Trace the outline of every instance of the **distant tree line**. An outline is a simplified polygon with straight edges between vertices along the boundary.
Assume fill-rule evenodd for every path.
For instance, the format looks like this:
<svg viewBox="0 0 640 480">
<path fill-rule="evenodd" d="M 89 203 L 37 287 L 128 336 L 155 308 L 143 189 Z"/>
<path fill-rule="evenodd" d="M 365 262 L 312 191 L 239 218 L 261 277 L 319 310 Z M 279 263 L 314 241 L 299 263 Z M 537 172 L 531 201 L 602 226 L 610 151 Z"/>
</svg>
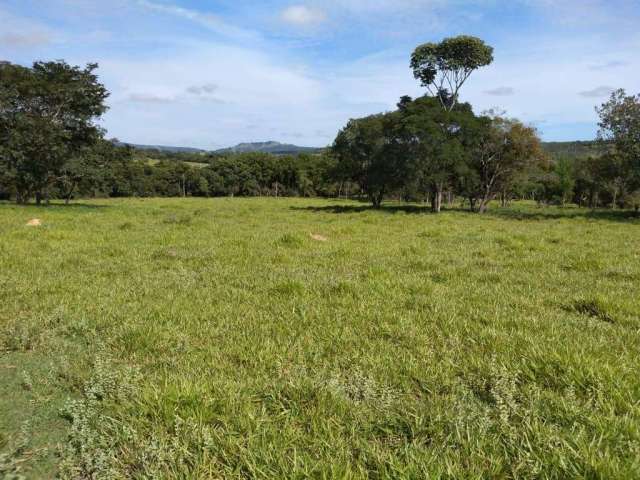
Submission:
<svg viewBox="0 0 640 480">
<path fill-rule="evenodd" d="M 410 61 L 415 75 L 430 93 L 417 99 L 402 97 L 394 111 L 351 120 L 338 134 L 332 146 L 322 153 L 279 156 L 261 153 L 225 154 L 190 152 L 148 152 L 105 139 L 96 122 L 105 111 L 108 93 L 95 74 L 96 64 L 76 68 L 63 62 L 36 62 L 31 68 L 0 62 L 0 198 L 21 203 L 89 197 L 216 196 L 319 196 L 367 199 L 378 208 L 385 199 L 428 202 L 435 213 L 444 205 L 462 202 L 475 212 L 484 212 L 496 198 L 505 206 L 513 199 L 531 199 L 543 204 L 575 204 L 587 207 L 640 208 L 640 98 L 618 90 L 598 110 L 601 120 L 598 140 L 571 145 L 551 145 L 545 151 L 534 128 L 493 110 L 476 116 L 469 104 L 458 102 L 459 91 L 474 71 L 492 62 L 492 49 L 478 38 L 463 36 L 417 47 Z"/>
</svg>

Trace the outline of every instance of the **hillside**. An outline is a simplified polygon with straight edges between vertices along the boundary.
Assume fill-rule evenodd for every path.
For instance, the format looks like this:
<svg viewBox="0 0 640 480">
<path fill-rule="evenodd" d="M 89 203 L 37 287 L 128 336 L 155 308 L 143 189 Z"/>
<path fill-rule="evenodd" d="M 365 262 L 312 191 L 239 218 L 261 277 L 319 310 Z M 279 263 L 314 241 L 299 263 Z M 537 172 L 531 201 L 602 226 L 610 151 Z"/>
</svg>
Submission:
<svg viewBox="0 0 640 480">
<path fill-rule="evenodd" d="M 217 150 L 213 153 L 218 154 L 241 153 L 248 153 L 257 152 L 268 153 L 276 155 L 294 155 L 302 153 L 307 153 L 312 154 L 319 153 L 324 149 L 311 147 L 304 147 L 272 141 L 266 142 L 242 143 L 233 147 Z"/>
<path fill-rule="evenodd" d="M 548 153 L 554 157 L 566 157 L 575 158 L 602 155 L 605 151 L 605 147 L 600 143 L 596 141 L 570 141 L 566 142 L 543 142 L 543 147 Z"/>
<path fill-rule="evenodd" d="M 168 146 L 162 145 L 150 145 L 136 144 L 114 140 L 113 139 L 113 143 L 118 146 L 129 146 L 139 150 L 151 151 L 155 151 L 165 153 L 206 153 L 206 151 L 201 149 L 189 147 Z"/>
</svg>

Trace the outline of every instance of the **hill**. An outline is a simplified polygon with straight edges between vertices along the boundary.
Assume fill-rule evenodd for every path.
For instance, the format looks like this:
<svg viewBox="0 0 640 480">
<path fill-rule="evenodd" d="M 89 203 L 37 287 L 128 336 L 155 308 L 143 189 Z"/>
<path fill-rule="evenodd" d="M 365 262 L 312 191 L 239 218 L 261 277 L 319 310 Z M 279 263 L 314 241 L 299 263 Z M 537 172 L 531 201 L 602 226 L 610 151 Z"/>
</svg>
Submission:
<svg viewBox="0 0 640 480">
<path fill-rule="evenodd" d="M 543 147 L 552 157 L 565 157 L 576 158 L 592 156 L 599 156 L 606 152 L 606 148 L 602 144 L 596 141 L 569 141 L 565 142 L 543 142 Z"/>
<path fill-rule="evenodd" d="M 128 145 L 136 149 L 141 150 L 150 151 L 154 151 L 166 153 L 206 153 L 206 150 L 196 148 L 188 147 L 169 146 L 159 145 L 150 145 L 134 144 L 126 142 L 117 141 L 113 141 L 114 144 L 118 146 L 124 146 Z"/>
<path fill-rule="evenodd" d="M 294 155 L 302 153 L 314 154 L 319 153 L 323 150 L 322 148 L 304 147 L 272 141 L 268 141 L 266 142 L 241 143 L 233 147 L 217 150 L 213 153 L 218 154 L 241 153 L 251 153 L 255 152 L 268 153 L 276 155 Z"/>
</svg>

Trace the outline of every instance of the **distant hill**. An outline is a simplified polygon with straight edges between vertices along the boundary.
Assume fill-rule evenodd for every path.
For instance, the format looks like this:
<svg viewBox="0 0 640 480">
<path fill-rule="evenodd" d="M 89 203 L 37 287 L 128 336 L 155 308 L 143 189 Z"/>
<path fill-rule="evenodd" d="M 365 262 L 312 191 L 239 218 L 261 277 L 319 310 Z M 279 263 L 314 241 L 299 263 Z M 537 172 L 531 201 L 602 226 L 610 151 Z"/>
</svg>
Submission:
<svg viewBox="0 0 640 480">
<path fill-rule="evenodd" d="M 141 150 L 154 151 L 172 153 L 206 153 L 206 151 L 201 149 L 194 148 L 188 147 L 164 146 L 160 145 L 143 145 L 117 141 L 113 141 L 114 144 L 118 146 L 123 146 L 128 145 L 136 149 Z"/>
<path fill-rule="evenodd" d="M 606 153 L 607 148 L 600 143 L 595 141 L 570 141 L 566 142 L 543 142 L 543 147 L 547 153 L 556 158 L 561 157 L 580 158 L 578 157 L 599 156 Z"/>
<path fill-rule="evenodd" d="M 256 152 L 267 153 L 277 155 L 294 155 L 302 153 L 307 153 L 312 154 L 319 153 L 324 149 L 309 147 L 302 147 L 290 144 L 284 144 L 273 141 L 266 142 L 242 143 L 233 147 L 217 150 L 212 153 L 219 154 L 242 153 L 251 153 Z"/>
<path fill-rule="evenodd" d="M 296 155 L 301 153 L 316 154 L 322 152 L 323 148 L 303 147 L 291 144 L 285 144 L 274 141 L 268 141 L 266 142 L 242 143 L 232 147 L 216 150 L 210 153 L 221 155 L 236 153 L 251 153 L 256 152 L 267 153 L 277 155 Z M 605 151 L 601 144 L 595 141 L 568 141 L 566 142 L 543 142 L 543 147 L 548 153 L 554 157 L 569 157 L 573 158 L 602 155 Z M 196 148 L 158 145 L 145 145 L 114 141 L 115 144 L 120 146 L 129 145 L 139 150 L 169 153 L 192 153 L 196 154 L 205 153 L 209 153 L 205 150 Z"/>
</svg>

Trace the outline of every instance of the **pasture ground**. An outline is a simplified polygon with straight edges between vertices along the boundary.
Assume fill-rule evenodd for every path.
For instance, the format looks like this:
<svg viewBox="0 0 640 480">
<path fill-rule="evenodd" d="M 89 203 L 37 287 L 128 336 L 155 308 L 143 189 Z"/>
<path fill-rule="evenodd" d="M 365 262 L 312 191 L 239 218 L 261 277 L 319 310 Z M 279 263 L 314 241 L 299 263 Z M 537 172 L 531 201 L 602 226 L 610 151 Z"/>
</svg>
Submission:
<svg viewBox="0 0 640 480">
<path fill-rule="evenodd" d="M 355 202 L 308 199 L 134 199 L 87 201 L 41 208 L 0 204 L 0 477 L 48 478 L 55 474 L 70 478 L 640 478 L 640 222 L 625 213 L 516 205 L 480 216 L 454 209 L 435 216 L 419 206 L 390 204 L 378 212 Z M 33 217 L 43 220 L 40 227 L 25 226 Z"/>
</svg>

